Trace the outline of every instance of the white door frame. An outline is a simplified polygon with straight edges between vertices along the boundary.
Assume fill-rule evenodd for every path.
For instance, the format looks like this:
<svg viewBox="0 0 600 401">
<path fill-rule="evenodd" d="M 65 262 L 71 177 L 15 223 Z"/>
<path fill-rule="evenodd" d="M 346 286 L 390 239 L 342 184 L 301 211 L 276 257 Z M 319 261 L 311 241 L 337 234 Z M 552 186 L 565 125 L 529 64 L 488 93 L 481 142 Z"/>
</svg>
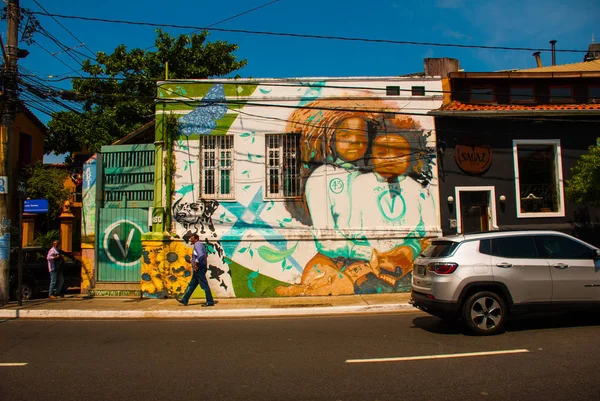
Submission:
<svg viewBox="0 0 600 401">
<path fill-rule="evenodd" d="M 498 230 L 499 228 L 497 224 L 497 214 L 495 194 L 495 186 L 456 186 L 455 189 L 456 215 L 457 215 L 457 232 L 458 234 L 462 233 L 462 222 L 460 196 L 460 192 L 473 192 L 478 191 L 485 192 L 489 192 L 489 198 L 491 209 L 491 215 L 490 228 L 493 230 Z"/>
</svg>

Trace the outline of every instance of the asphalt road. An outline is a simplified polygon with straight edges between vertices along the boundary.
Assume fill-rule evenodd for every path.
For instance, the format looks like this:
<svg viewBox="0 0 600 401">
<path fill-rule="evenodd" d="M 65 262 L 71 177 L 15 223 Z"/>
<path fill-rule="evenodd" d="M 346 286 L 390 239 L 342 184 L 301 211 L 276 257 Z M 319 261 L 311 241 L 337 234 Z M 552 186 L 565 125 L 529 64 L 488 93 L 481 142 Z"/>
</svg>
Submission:
<svg viewBox="0 0 600 401">
<path fill-rule="evenodd" d="M 262 319 L 97 321 L 15 320 L 0 322 L 0 400 L 145 400 L 378 400 L 572 400 L 600 400 L 600 316 L 551 315 L 520 319 L 510 324 L 504 334 L 491 337 L 467 336 L 458 325 L 451 325 L 419 312 L 393 314 Z M 415 357 L 427 359 L 364 362 L 363 359 Z M 456 357 L 460 353 L 492 352 L 491 354 Z M 493 354 L 507 349 L 515 354 Z"/>
</svg>

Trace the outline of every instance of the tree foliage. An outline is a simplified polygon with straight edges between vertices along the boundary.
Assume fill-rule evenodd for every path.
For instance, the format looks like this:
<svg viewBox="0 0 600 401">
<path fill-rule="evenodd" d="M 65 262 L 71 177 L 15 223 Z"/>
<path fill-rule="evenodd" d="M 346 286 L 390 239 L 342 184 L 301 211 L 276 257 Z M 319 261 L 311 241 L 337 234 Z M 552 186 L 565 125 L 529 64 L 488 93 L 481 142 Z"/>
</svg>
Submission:
<svg viewBox="0 0 600 401">
<path fill-rule="evenodd" d="M 600 206 L 600 146 L 597 144 L 589 147 L 589 152 L 580 157 L 572 169 L 572 177 L 566 181 L 565 191 L 568 198 L 572 201 L 578 204 L 586 204 L 592 206 Z"/>
<path fill-rule="evenodd" d="M 26 167 L 26 173 L 29 177 L 27 181 L 27 197 L 34 199 L 48 199 L 48 217 L 55 220 L 61 213 L 65 201 L 69 199 L 70 195 L 69 189 L 65 188 L 64 184 L 69 175 L 69 171 L 64 169 L 46 165 L 39 162 L 37 164 Z"/>
<path fill-rule="evenodd" d="M 50 133 L 46 138 L 46 150 L 59 154 L 85 149 L 92 152 L 99 151 L 101 146 L 109 144 L 133 131 L 154 118 L 154 102 L 156 91 L 156 81 L 165 78 L 165 63 L 168 62 L 169 79 L 178 79 L 223 77 L 245 66 L 246 60 L 238 61 L 234 53 L 239 46 L 223 41 L 207 42 L 208 32 L 189 35 L 182 35 L 176 38 L 158 29 L 154 52 L 136 48 L 129 51 L 125 45 L 119 45 L 111 55 L 98 51 L 95 61 L 86 60 L 83 64 L 83 70 L 89 76 L 81 78 L 74 78 L 71 82 L 75 96 L 83 104 L 83 113 L 68 111 L 54 113 L 49 124 Z"/>
</svg>

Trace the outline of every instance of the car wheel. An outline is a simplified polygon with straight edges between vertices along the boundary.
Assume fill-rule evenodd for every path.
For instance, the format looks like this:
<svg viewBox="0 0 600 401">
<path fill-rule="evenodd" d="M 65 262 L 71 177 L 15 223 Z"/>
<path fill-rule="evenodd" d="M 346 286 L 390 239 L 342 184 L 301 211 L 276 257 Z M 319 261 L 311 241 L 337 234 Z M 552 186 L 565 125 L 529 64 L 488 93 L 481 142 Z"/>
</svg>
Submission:
<svg viewBox="0 0 600 401">
<path fill-rule="evenodd" d="M 32 284 L 27 282 L 23 282 L 22 285 L 23 300 L 28 300 L 32 298 L 34 294 L 34 288 Z M 13 299 L 18 300 L 18 286 L 15 285 L 15 287 L 13 291 Z"/>
<path fill-rule="evenodd" d="M 486 291 L 482 291 L 471 295 L 466 301 L 463 306 L 463 312 L 462 316 L 469 330 L 476 335 L 491 335 L 500 332 L 503 328 L 506 317 L 507 309 L 504 301 L 497 293 Z"/>
</svg>

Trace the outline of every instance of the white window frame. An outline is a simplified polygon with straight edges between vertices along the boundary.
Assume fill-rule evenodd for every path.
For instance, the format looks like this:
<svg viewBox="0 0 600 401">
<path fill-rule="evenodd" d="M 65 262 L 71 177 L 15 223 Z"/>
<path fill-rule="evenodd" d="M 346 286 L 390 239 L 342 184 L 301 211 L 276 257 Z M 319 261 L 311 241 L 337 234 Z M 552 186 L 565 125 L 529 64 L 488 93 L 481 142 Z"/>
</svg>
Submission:
<svg viewBox="0 0 600 401">
<path fill-rule="evenodd" d="M 491 212 L 491 218 L 490 231 L 499 230 L 497 222 L 497 213 L 495 193 L 495 186 L 456 186 L 455 189 L 456 215 L 457 217 L 457 234 L 462 234 L 462 222 L 461 201 L 460 192 L 489 192 L 489 205 Z"/>
<path fill-rule="evenodd" d="M 200 136 L 200 175 L 201 197 L 209 199 L 235 199 L 235 152 L 234 154 L 235 139 L 234 135 L 211 135 L 207 136 Z M 225 194 L 220 194 L 220 184 L 223 171 L 229 171 L 229 193 Z M 206 193 L 205 179 L 208 171 L 214 171 L 214 193 L 210 194 Z M 228 158 L 231 162 L 229 166 L 221 166 L 221 162 L 222 156 L 229 154 Z M 209 155 L 214 154 L 214 165 L 205 164 L 205 156 Z M 207 147 L 209 141 L 215 141 L 215 146 L 213 150 Z M 229 147 L 224 147 L 224 141 L 231 141 Z"/>
<path fill-rule="evenodd" d="M 565 217 L 564 185 L 562 163 L 562 157 L 560 139 L 554 139 L 534 140 L 522 139 L 520 140 L 513 140 L 513 159 L 515 179 L 515 200 L 516 204 L 517 218 L 535 218 L 558 217 Z M 554 160 L 557 190 L 557 195 L 559 204 L 556 212 L 541 212 L 537 213 L 527 212 L 521 212 L 521 205 L 520 184 L 518 158 L 518 145 L 550 145 L 554 146 Z"/>
<path fill-rule="evenodd" d="M 297 199 L 302 197 L 301 169 L 300 150 L 300 137 L 298 134 L 286 133 L 273 133 L 269 134 L 265 134 L 265 187 L 264 198 L 271 200 Z M 296 177 L 297 193 L 294 195 L 284 195 L 284 184 L 285 178 L 283 173 L 285 150 L 285 145 L 295 138 L 297 138 L 296 157 Z M 279 183 L 279 189 L 278 193 L 270 193 L 270 170 L 275 167 L 270 166 L 270 151 L 278 151 L 277 164 Z M 282 137 L 279 146 L 275 148 L 270 148 L 270 137 Z"/>
</svg>

